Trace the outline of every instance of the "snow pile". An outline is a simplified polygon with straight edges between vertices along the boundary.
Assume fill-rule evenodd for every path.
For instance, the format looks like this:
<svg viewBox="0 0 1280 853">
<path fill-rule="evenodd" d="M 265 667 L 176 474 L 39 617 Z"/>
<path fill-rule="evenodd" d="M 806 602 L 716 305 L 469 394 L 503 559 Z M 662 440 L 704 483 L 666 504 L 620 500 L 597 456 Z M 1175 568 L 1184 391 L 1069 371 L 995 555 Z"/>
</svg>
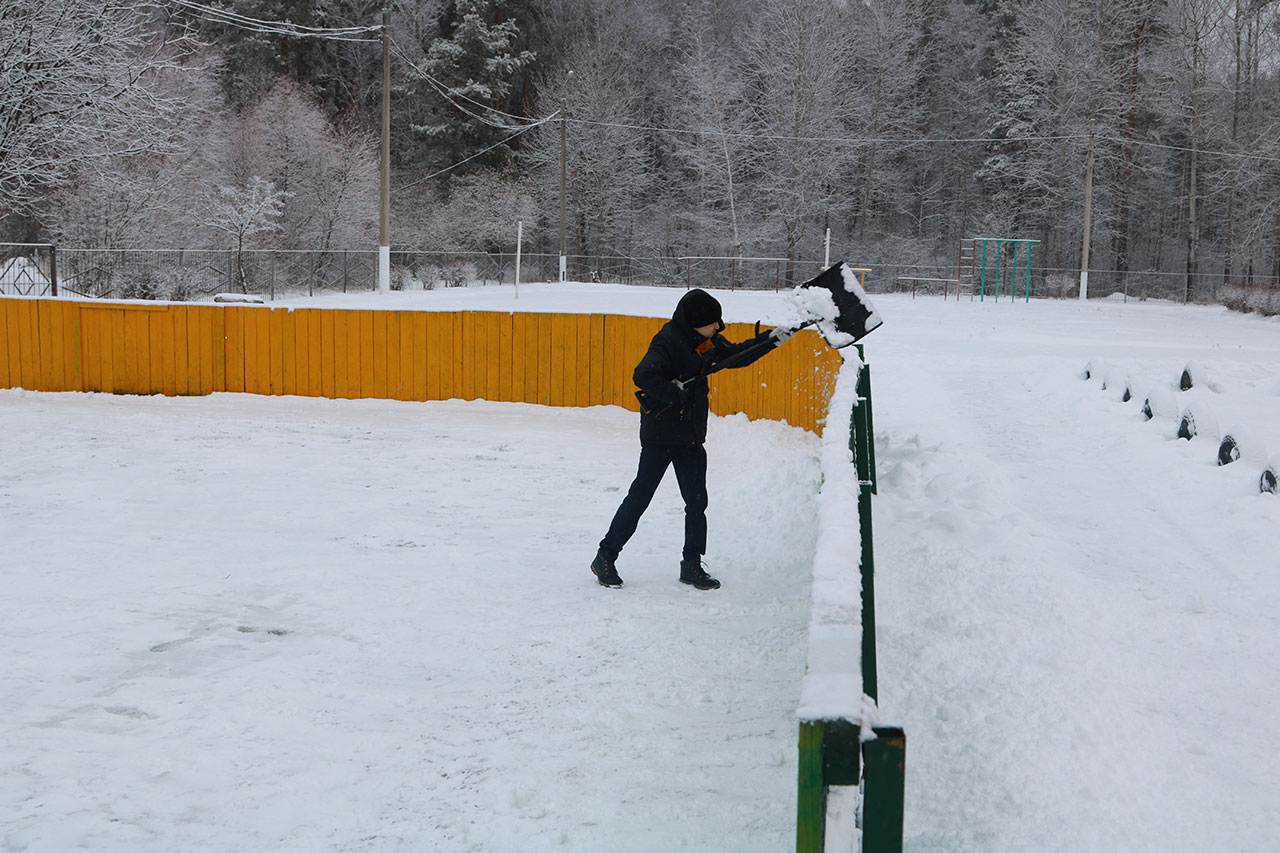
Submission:
<svg viewBox="0 0 1280 853">
<path fill-rule="evenodd" d="M 830 405 L 826 428 L 821 441 L 822 486 L 818 498 L 818 539 L 814 555 L 808 641 L 808 659 L 797 714 L 801 720 L 842 719 L 870 724 L 864 717 L 864 698 L 861 679 L 861 625 L 860 540 L 857 502 L 859 485 L 850 447 L 850 413 L 856 400 L 856 381 L 861 364 L 855 350 L 844 350 L 845 358 Z"/>
</svg>

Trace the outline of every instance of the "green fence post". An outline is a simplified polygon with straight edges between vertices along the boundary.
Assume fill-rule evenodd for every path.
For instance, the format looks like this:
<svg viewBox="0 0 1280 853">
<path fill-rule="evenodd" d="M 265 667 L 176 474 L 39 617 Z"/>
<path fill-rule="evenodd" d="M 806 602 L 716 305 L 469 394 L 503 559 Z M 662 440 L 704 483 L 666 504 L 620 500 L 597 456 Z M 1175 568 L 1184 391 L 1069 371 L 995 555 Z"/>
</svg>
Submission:
<svg viewBox="0 0 1280 853">
<path fill-rule="evenodd" d="M 982 240 L 982 265 L 980 277 L 980 302 L 985 302 L 985 282 L 987 267 L 987 241 L 984 237 Z"/>
<path fill-rule="evenodd" d="M 1027 254 L 1026 265 L 1025 302 L 1029 304 L 1029 298 L 1032 269 L 1032 254 L 1034 243 L 1027 243 Z"/>
<path fill-rule="evenodd" d="M 806 721 L 799 724 L 798 792 L 796 849 L 798 853 L 823 853 L 825 844 L 826 802 L 827 791 L 824 776 L 823 736 L 824 724 L 819 721 Z"/>
<path fill-rule="evenodd" d="M 900 853 L 903 849 L 906 739 L 902 728 L 875 728 L 876 738 L 863 744 L 865 787 L 863 803 L 863 853 Z"/>
<path fill-rule="evenodd" d="M 1018 254 L 1020 243 L 1017 241 L 1012 241 L 1012 254 L 1010 266 L 1010 304 L 1014 304 L 1016 300 L 1016 285 L 1018 273 Z"/>
<path fill-rule="evenodd" d="M 998 303 L 999 296 L 1003 285 L 1003 260 L 1002 241 L 996 239 L 997 271 L 997 286 L 995 300 Z"/>
<path fill-rule="evenodd" d="M 858 508 L 861 547 L 860 564 L 862 607 L 862 662 L 863 692 L 874 700 L 878 697 L 874 589 L 874 564 L 871 497 L 873 492 L 871 477 L 871 442 L 869 415 L 869 374 L 863 349 L 859 344 L 858 353 L 863 363 L 859 372 L 856 387 L 857 400 L 853 411 L 851 435 L 857 476 L 859 481 Z"/>
</svg>

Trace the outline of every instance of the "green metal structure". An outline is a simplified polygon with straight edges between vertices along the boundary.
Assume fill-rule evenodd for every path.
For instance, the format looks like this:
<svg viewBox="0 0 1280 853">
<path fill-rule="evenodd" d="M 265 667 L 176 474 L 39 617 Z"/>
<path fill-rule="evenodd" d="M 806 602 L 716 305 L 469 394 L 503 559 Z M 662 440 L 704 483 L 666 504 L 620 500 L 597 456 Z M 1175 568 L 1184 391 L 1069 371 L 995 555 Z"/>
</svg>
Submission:
<svg viewBox="0 0 1280 853">
<path fill-rule="evenodd" d="M 1011 255 L 1009 266 L 1011 277 L 1009 295 L 1011 300 L 1016 299 L 1021 271 L 1024 301 L 1029 302 L 1031 279 L 1033 248 L 1041 241 L 1021 238 L 995 237 L 969 237 L 973 247 L 972 257 L 976 266 L 980 255 L 980 267 L 974 276 L 978 282 L 980 301 L 984 301 L 987 288 L 988 260 L 989 246 L 995 257 L 996 272 L 995 277 L 995 301 L 998 302 L 1004 279 L 1004 261 L 1006 253 Z M 1020 250 L 1024 257 L 1025 267 L 1020 270 L 1019 263 Z"/>
</svg>

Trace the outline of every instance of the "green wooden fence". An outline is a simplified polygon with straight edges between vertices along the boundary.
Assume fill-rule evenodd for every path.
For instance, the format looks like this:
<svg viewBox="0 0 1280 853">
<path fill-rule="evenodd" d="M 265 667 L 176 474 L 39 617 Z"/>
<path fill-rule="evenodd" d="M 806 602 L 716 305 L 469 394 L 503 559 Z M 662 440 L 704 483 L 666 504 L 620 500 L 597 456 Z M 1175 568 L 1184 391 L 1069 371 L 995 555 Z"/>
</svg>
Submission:
<svg viewBox="0 0 1280 853">
<path fill-rule="evenodd" d="M 874 739 L 861 741 L 861 720 L 803 720 L 799 727 L 799 754 L 797 824 L 797 853 L 821 853 L 825 850 L 826 804 L 829 786 L 863 785 L 861 816 L 863 853 L 885 853 L 902 850 L 903 843 L 906 735 L 897 727 L 873 727 Z M 864 694 L 878 701 L 874 588 L 874 550 L 871 497 L 877 493 L 870 367 L 866 362 L 862 345 L 857 345 L 860 365 L 852 410 L 849 441 L 859 485 L 857 503 L 861 545 L 859 559 L 862 610 L 861 671 Z"/>
</svg>

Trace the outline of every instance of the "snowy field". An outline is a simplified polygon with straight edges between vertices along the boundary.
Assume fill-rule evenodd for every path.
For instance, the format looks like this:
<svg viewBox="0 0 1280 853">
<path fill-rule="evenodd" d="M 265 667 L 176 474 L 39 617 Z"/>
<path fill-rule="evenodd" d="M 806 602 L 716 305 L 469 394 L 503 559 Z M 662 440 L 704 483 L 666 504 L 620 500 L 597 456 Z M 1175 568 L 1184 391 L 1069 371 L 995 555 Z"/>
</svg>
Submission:
<svg viewBox="0 0 1280 853">
<path fill-rule="evenodd" d="M 908 847 L 918 850 L 1274 850 L 1280 841 L 1279 787 L 1280 623 L 1280 497 L 1258 494 L 1259 456 L 1280 452 L 1280 323 L 1200 307 L 1106 303 L 978 304 L 879 298 L 887 326 L 867 340 L 874 376 L 880 493 L 876 506 L 881 705 L 908 732 Z M 1140 398 L 1121 404 L 1121 390 L 1078 378 L 1090 358 L 1103 358 L 1117 377 L 1131 376 L 1136 384 L 1250 427 L 1252 457 L 1218 469 L 1216 436 L 1179 442 L 1173 417 L 1143 421 Z M 1188 360 L 1198 361 L 1216 387 L 1180 394 L 1175 383 Z"/>
<path fill-rule="evenodd" d="M 711 595 L 677 583 L 683 508 L 670 476 L 619 565 L 626 589 L 599 588 L 586 567 L 637 461 L 636 417 L 619 409 L 562 410 L 482 403 L 415 404 L 223 395 L 182 399 L 40 394 L 0 391 L 0 511 L 6 568 L 0 620 L 6 675 L 0 685 L 0 846 L 7 850 L 766 850 L 784 849 L 794 834 L 795 732 L 818 472 L 814 437 L 780 425 L 713 418 L 709 485 L 712 568 L 725 587 Z"/>
<path fill-rule="evenodd" d="M 711 438 L 711 556 L 726 589 L 702 596 L 675 583 L 680 501 L 669 481 L 620 564 L 624 591 L 598 589 L 584 568 L 634 466 L 635 416 L 613 409 L 569 411 L 476 403 L 412 404 L 220 397 L 175 400 L 0 393 L 0 426 L 19 450 L 0 461 L 0 513 L 13 569 L 0 623 L 13 674 L 0 689 L 7 715 L 0 753 L 0 837 L 13 849 L 424 849 L 610 849 L 779 850 L 793 845 L 796 709 L 814 532 L 817 440 L 777 425 L 717 419 Z M 875 500 L 881 716 L 908 731 L 907 834 L 909 850 L 1272 850 L 1280 837 L 1280 722 L 1280 497 L 1257 493 L 1258 474 L 1280 451 L 1280 323 L 1203 307 L 1118 302 L 989 304 L 875 296 L 886 325 L 866 340 L 874 377 L 880 496 Z M 667 314 L 682 291 L 546 285 L 406 294 L 325 297 L 304 305 Z M 723 294 L 727 320 L 783 321 L 793 310 L 776 293 Z M 1215 466 L 1219 430 L 1248 435 L 1240 462 Z M 1202 436 L 1178 441 L 1177 414 L 1194 408 Z M 1206 381 L 1179 393 L 1178 376 L 1190 360 Z"/>
</svg>

